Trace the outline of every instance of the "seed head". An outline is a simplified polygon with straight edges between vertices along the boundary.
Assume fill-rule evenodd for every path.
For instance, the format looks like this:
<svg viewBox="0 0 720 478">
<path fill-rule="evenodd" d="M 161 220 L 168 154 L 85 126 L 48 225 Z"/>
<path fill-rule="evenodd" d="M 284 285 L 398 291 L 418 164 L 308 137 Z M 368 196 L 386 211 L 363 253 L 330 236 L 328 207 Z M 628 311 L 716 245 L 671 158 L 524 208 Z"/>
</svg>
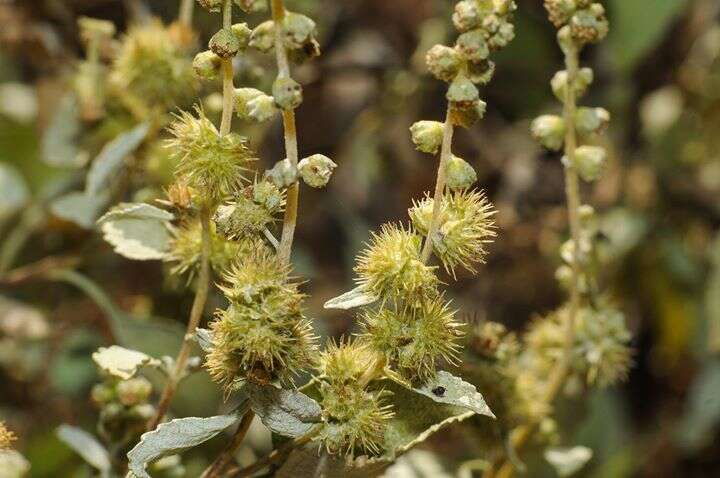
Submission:
<svg viewBox="0 0 720 478">
<path fill-rule="evenodd" d="M 604 148 L 597 146 L 589 146 L 585 145 L 577 148 L 573 158 L 573 165 L 577 170 L 582 179 L 588 182 L 595 181 L 600 178 L 605 169 L 607 161 L 607 154 Z M 566 156 L 562 161 L 567 162 Z"/>
<path fill-rule="evenodd" d="M 221 58 L 225 59 L 234 57 L 241 50 L 241 43 L 239 38 L 234 33 L 232 29 L 224 28 L 213 35 L 209 42 L 209 49 Z"/>
<path fill-rule="evenodd" d="M 304 182 L 308 185 L 315 188 L 321 188 L 326 186 L 330 179 L 334 170 L 338 165 L 329 158 L 320 154 L 315 154 L 301 160 L 298 164 L 298 171 Z"/>
<path fill-rule="evenodd" d="M 192 65 L 195 73 L 198 77 L 206 80 L 210 80 L 217 77 L 221 67 L 221 58 L 211 51 L 207 50 L 199 53 L 194 57 Z"/>
<path fill-rule="evenodd" d="M 581 107 L 577 109 L 576 116 L 576 126 L 578 134 L 585 137 L 603 132 L 607 127 L 610 121 L 610 114 L 605 108 L 595 108 Z"/>
<path fill-rule="evenodd" d="M 461 53 L 454 49 L 443 45 L 436 45 L 427 52 L 426 58 L 426 62 L 428 69 L 433 76 L 442 81 L 449 82 L 453 80 L 459 73 L 463 65 L 464 61 Z"/>
<path fill-rule="evenodd" d="M 338 343 L 330 342 L 325 352 L 321 353 L 318 369 L 324 380 L 335 387 L 350 386 L 354 384 L 367 370 L 368 364 L 371 364 L 375 358 L 375 353 L 366 346 L 368 345 L 359 340 L 349 341 L 342 341 Z"/>
<path fill-rule="evenodd" d="M 577 99 L 578 98 L 582 97 L 594 80 L 593 70 L 585 67 L 579 70 L 574 82 L 574 93 Z M 564 102 L 566 98 L 567 78 L 567 71 L 561 70 L 555 74 L 551 82 L 551 86 L 554 94 L 560 101 Z"/>
<path fill-rule="evenodd" d="M 605 8 L 599 3 L 593 3 L 587 8 L 580 10 L 573 15 L 569 23 L 572 36 L 580 45 L 591 43 L 596 43 L 605 38 L 609 30 L 608 20 L 605 16 Z"/>
<path fill-rule="evenodd" d="M 298 181 L 299 173 L 297 168 L 291 164 L 287 158 L 276 163 L 273 167 L 265 172 L 265 178 L 279 188 L 286 188 Z"/>
<path fill-rule="evenodd" d="M 133 406 L 147 401 L 152 393 L 152 385 L 148 380 L 142 377 L 137 377 L 126 380 L 120 381 L 117 385 L 116 389 L 118 401 L 126 406 Z"/>
<path fill-rule="evenodd" d="M 428 266 L 420 260 L 422 237 L 411 230 L 395 224 L 384 224 L 379 233 L 372 233 L 372 239 L 365 250 L 361 252 L 357 259 L 355 270 L 358 275 L 357 281 L 370 293 L 385 300 L 401 300 L 413 304 L 427 297 L 434 297 L 437 293 L 436 287 L 439 283 L 433 267 Z"/>
<path fill-rule="evenodd" d="M 531 133 L 534 139 L 540 143 L 545 148 L 555 151 L 559 151 L 563 146 L 565 138 L 566 129 L 564 119 L 556 115 L 543 115 L 533 120 L 531 127 Z"/>
<path fill-rule="evenodd" d="M 431 154 L 437 154 L 442 143 L 444 127 L 443 123 L 435 121 L 418 121 L 411 126 L 410 129 L 412 140 L 415 145 L 417 150 Z"/>
<path fill-rule="evenodd" d="M 302 102 L 303 98 L 301 85 L 291 78 L 287 77 L 279 77 L 273 84 L 273 96 L 278 107 L 284 110 L 292 110 L 298 107 Z"/>
<path fill-rule="evenodd" d="M 446 165 L 446 183 L 448 188 L 452 190 L 463 190 L 468 188 L 474 184 L 477 180 L 477 175 L 473 167 L 463 159 L 452 154 Z"/>
<path fill-rule="evenodd" d="M 273 20 L 269 20 L 260 24 L 252 31 L 249 46 L 258 50 L 263 53 L 268 53 L 273 50 L 275 39 L 275 26 Z"/>
<path fill-rule="evenodd" d="M 440 215 L 440 226 L 436 235 L 432 238 L 433 244 L 433 251 L 443 264 L 446 270 L 454 276 L 456 267 L 461 266 L 471 272 L 476 272 L 475 265 L 484 263 L 487 253 L 486 247 L 496 235 L 493 218 L 495 211 L 482 192 L 470 190 L 449 193 L 444 194 Z M 427 235 L 432 218 L 434 203 L 433 198 L 427 196 L 423 200 L 415 203 L 409 212 L 413 225 L 420 233 Z"/>
</svg>

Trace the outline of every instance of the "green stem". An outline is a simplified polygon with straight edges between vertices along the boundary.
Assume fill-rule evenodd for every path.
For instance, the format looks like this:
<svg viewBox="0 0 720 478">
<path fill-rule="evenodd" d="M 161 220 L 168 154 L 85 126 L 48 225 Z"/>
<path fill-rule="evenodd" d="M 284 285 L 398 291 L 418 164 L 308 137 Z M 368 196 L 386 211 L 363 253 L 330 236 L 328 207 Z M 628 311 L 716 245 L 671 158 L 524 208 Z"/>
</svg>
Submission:
<svg viewBox="0 0 720 478">
<path fill-rule="evenodd" d="M 204 206 L 200 213 L 200 219 L 202 230 L 202 244 L 200 270 L 197 283 L 197 289 L 183 343 L 175 361 L 175 366 L 168 379 L 160 398 L 156 415 L 148 424 L 148 430 L 154 430 L 162 420 L 167 412 L 178 385 L 185 372 L 185 368 L 191 351 L 195 330 L 199 326 L 208 296 L 210 280 L 210 270 L 209 259 L 211 250 L 210 219 L 211 214 L 209 207 Z"/>
<path fill-rule="evenodd" d="M 448 108 L 443 130 L 443 138 L 435 188 L 431 223 L 427 235 L 421 254 L 421 261 L 426 262 L 429 260 L 433 250 L 432 243 L 432 238 L 437 232 L 440 226 L 440 215 L 446 183 L 446 166 L 452 154 L 452 144 L 454 129 L 450 116 L 450 112 Z"/>
</svg>

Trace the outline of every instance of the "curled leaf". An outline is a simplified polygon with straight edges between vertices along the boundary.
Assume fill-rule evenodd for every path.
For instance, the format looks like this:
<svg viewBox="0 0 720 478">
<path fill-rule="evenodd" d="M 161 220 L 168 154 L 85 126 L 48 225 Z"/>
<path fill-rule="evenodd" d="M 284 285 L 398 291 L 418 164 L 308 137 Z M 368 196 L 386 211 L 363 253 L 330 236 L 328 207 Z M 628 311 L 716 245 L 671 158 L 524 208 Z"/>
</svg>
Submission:
<svg viewBox="0 0 720 478">
<path fill-rule="evenodd" d="M 111 469 L 111 463 L 108 451 L 105 448 L 94 436 L 77 427 L 64 424 L 57 428 L 56 433 L 59 439 L 77 453 L 89 464 L 101 472 L 102 476 L 107 476 Z"/>
<path fill-rule="evenodd" d="M 149 128 L 149 124 L 145 123 L 141 123 L 132 129 L 119 135 L 104 146 L 98 155 L 93 161 L 88 172 L 86 182 L 86 193 L 90 195 L 96 195 L 106 187 L 108 183 L 117 173 L 122 168 L 124 158 L 137 149 L 147 135 Z"/>
<path fill-rule="evenodd" d="M 371 304 L 378 300 L 378 298 L 366 292 L 362 286 L 358 286 L 350 291 L 327 301 L 324 305 L 324 309 L 339 309 L 346 310 Z"/>
<path fill-rule="evenodd" d="M 168 249 L 171 238 L 169 221 L 175 218 L 172 214 L 149 204 L 139 203 L 121 203 L 114 207 L 98 221 L 106 241 L 113 245 L 116 252 L 130 259 L 141 260 L 163 259 Z"/>
<path fill-rule="evenodd" d="M 102 347 L 92 354 L 93 361 L 103 370 L 113 376 L 126 380 L 132 378 L 140 367 L 144 365 L 159 365 L 159 361 L 141 352 L 124 348 L 116 345 L 107 348 Z"/>
<path fill-rule="evenodd" d="M 483 396 L 477 390 L 475 386 L 445 371 L 439 371 L 435 376 L 419 387 L 412 388 L 417 392 L 430 398 L 435 402 L 453 405 L 465 408 L 478 414 L 496 418 L 486 403 Z"/>
</svg>

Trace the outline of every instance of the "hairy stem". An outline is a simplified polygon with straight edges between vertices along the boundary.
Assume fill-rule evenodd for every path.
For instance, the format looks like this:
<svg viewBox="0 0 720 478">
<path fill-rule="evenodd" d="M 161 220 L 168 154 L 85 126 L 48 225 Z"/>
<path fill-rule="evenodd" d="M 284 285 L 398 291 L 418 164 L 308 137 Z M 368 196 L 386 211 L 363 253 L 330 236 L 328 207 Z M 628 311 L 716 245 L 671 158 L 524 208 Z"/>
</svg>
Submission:
<svg viewBox="0 0 720 478">
<path fill-rule="evenodd" d="M 426 262 L 429 260 L 432 253 L 432 239 L 440 226 L 440 215 L 446 182 L 446 167 L 452 153 L 452 143 L 454 128 L 450 118 L 450 113 L 448 109 L 444 126 L 442 144 L 436 184 L 434 195 L 432 218 L 431 222 L 421 255 L 421 261 Z"/>
<path fill-rule="evenodd" d="M 232 440 L 223 451 L 209 467 L 205 471 L 200 478 L 216 478 L 223 475 L 223 471 L 230 465 L 234 455 L 240 447 L 247 433 L 255 415 L 253 411 L 247 411 L 243 417 L 234 435 Z"/>
<path fill-rule="evenodd" d="M 563 354 L 551 374 L 543 402 L 549 406 L 555 401 L 561 392 L 570 370 L 576 333 L 575 321 L 580 305 L 580 280 L 582 275 L 580 256 L 581 226 L 579 211 L 581 206 L 579 180 L 578 174 L 574 166 L 574 158 L 577 142 L 575 119 L 577 107 L 577 99 L 573 86 L 578 73 L 578 51 L 574 49 L 565 53 L 565 60 L 567 75 L 567 83 L 563 113 L 566 126 L 564 153 L 567 160 L 565 166 L 565 187 L 571 238 L 573 245 L 572 278 L 570 285 L 570 299 L 568 312 L 565 317 Z M 511 440 L 514 450 L 523 447 L 536 431 L 539 424 L 535 422 L 516 429 Z M 505 460 L 493 476 L 497 478 L 511 478 L 516 468 L 511 461 Z"/>
<path fill-rule="evenodd" d="M 191 27 L 193 19 L 194 8 L 195 0 L 181 0 L 178 15 L 178 22 L 184 26 Z"/>
<path fill-rule="evenodd" d="M 230 132 L 232 121 L 234 88 L 233 81 L 234 74 L 232 60 L 231 58 L 223 58 L 222 63 L 223 89 L 223 99 L 222 116 L 220 130 L 220 135 L 225 135 Z M 230 29 L 232 22 L 232 0 L 225 0 L 223 7 L 223 28 Z"/>
<path fill-rule="evenodd" d="M 283 263 L 289 263 L 297 220 L 297 214 L 299 199 L 299 184 L 296 180 L 288 189 L 280 245 L 278 249 L 278 256 Z M 272 18 L 275 23 L 275 48 L 278 73 L 278 78 L 290 78 L 289 60 L 283 42 L 281 25 L 285 16 L 285 9 L 283 0 L 272 0 Z M 286 158 L 294 168 L 298 163 L 298 147 L 295 114 L 293 110 L 282 111 Z"/>
<path fill-rule="evenodd" d="M 209 256 L 211 251 L 210 220 L 211 213 L 209 207 L 205 206 L 201 209 L 200 216 L 202 231 L 202 244 L 200 264 L 200 270 L 197 282 L 197 289 L 183 343 L 175 361 L 175 366 L 162 392 L 156 415 L 149 423 L 147 429 L 154 430 L 162 420 L 167 412 L 180 380 L 183 377 L 192 346 L 194 333 L 200 322 L 207 299 L 209 290 L 210 274 Z"/>
</svg>

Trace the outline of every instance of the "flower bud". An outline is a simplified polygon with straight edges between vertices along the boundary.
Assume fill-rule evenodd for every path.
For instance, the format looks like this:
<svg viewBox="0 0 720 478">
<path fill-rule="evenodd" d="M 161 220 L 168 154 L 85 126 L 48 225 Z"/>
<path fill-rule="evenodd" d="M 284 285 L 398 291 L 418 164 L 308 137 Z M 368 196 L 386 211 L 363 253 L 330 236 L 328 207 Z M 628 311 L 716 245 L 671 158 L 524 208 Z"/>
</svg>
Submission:
<svg viewBox="0 0 720 478">
<path fill-rule="evenodd" d="M 463 65 L 463 59 L 460 53 L 454 49 L 443 45 L 438 44 L 431 48 L 426 55 L 426 63 L 429 71 L 439 80 L 449 82 L 455 78 Z"/>
<path fill-rule="evenodd" d="M 531 125 L 531 132 L 534 139 L 540 143 L 544 147 L 551 150 L 556 151 L 560 150 L 564 143 L 564 138 L 566 130 L 565 121 L 560 117 L 556 115 L 542 115 L 534 120 Z"/>
<path fill-rule="evenodd" d="M 308 185 L 315 188 L 320 188 L 326 186 L 329 181 L 333 171 L 338 166 L 331 159 L 321 154 L 315 154 L 301 160 L 298 165 L 298 171 L 304 182 Z"/>
<path fill-rule="evenodd" d="M 265 176 L 272 183 L 279 188 L 285 188 L 297 182 L 298 178 L 298 169 L 291 164 L 286 158 L 284 160 L 277 162 L 272 169 L 266 171 Z"/>
<path fill-rule="evenodd" d="M 468 77 L 473 83 L 483 85 L 487 84 L 493 77 L 495 70 L 495 62 L 487 60 L 476 62 L 467 62 L 467 69 L 466 73 Z"/>
<path fill-rule="evenodd" d="M 456 4 L 454 13 L 452 19 L 455 26 L 459 31 L 463 32 L 478 28 L 481 24 L 483 12 L 480 11 L 480 6 L 476 0 L 465 0 Z"/>
<path fill-rule="evenodd" d="M 254 184 L 252 191 L 252 198 L 254 202 L 262 206 L 267 210 L 273 213 L 279 211 L 283 205 L 285 200 L 283 194 L 276 185 L 268 181 L 262 181 Z"/>
<path fill-rule="evenodd" d="M 548 12 L 549 18 L 555 27 L 560 28 L 568 22 L 577 9 L 576 0 L 545 0 L 544 5 Z"/>
<path fill-rule="evenodd" d="M 234 0 L 234 3 L 239 7 L 245 12 L 250 13 L 255 13 L 262 12 L 267 10 L 267 0 Z"/>
<path fill-rule="evenodd" d="M 269 20 L 260 24 L 252 31 L 249 45 L 263 53 L 268 53 L 274 48 L 275 36 L 274 31 L 275 27 L 273 20 Z"/>
<path fill-rule="evenodd" d="M 578 49 L 577 43 L 572 34 L 572 31 L 569 25 L 565 25 L 557 31 L 557 40 L 560 47 L 562 51 L 566 54 L 570 54 L 574 52 Z"/>
<path fill-rule="evenodd" d="M 278 77 L 273 85 L 273 96 L 278 107 L 284 110 L 291 110 L 297 108 L 302 102 L 303 98 L 301 85 L 289 77 Z"/>
<path fill-rule="evenodd" d="M 456 47 L 470 62 L 476 62 L 487 59 L 489 55 L 489 49 L 482 30 L 476 29 L 463 34 L 458 37 Z"/>
<path fill-rule="evenodd" d="M 99 406 L 105 405 L 113 401 L 116 397 L 115 391 L 113 387 L 103 383 L 93 385 L 91 392 L 91 398 L 94 403 Z"/>
<path fill-rule="evenodd" d="M 316 24 L 313 20 L 306 16 L 298 13 L 290 12 L 286 12 L 283 22 L 283 41 L 286 47 L 290 49 L 301 49 L 305 44 L 313 39 L 316 29 Z"/>
<path fill-rule="evenodd" d="M 146 402 L 152 392 L 152 386 L 148 380 L 142 377 L 138 377 L 119 382 L 117 386 L 117 393 L 118 399 L 124 406 L 131 406 Z"/>
<path fill-rule="evenodd" d="M 239 51 L 241 47 L 240 40 L 236 36 L 231 29 L 224 28 L 220 30 L 210 39 L 209 46 L 212 51 L 221 58 L 225 59 L 234 57 Z"/>
<path fill-rule="evenodd" d="M 216 78 L 219 72 L 221 65 L 221 58 L 211 51 L 207 50 L 199 53 L 194 57 L 192 65 L 195 73 L 199 78 L 210 80 Z"/>
<path fill-rule="evenodd" d="M 459 104 L 451 103 L 450 114 L 451 121 L 455 125 L 468 128 L 484 117 L 487 104 L 483 101 L 479 99 L 469 105 L 458 103 Z"/>
<path fill-rule="evenodd" d="M 496 30 L 487 40 L 487 44 L 491 51 L 496 51 L 505 47 L 508 43 L 514 39 L 515 35 L 515 28 L 512 23 L 503 20 L 498 26 Z"/>
<path fill-rule="evenodd" d="M 452 190 L 456 190 L 465 189 L 473 185 L 477 180 L 477 175 L 473 167 L 463 159 L 454 155 L 448 160 L 446 167 L 446 185 Z"/>
<path fill-rule="evenodd" d="M 577 99 L 578 98 L 582 97 L 594 80 L 594 74 L 592 69 L 583 67 L 579 70 L 574 81 L 574 93 Z M 568 79 L 567 71 L 563 70 L 556 73 L 551 81 L 551 87 L 555 95 L 560 101 L 564 102 L 566 98 L 566 91 Z"/>
<path fill-rule="evenodd" d="M 235 110 L 238 116 L 245 119 L 251 119 L 260 122 L 270 119 L 277 111 L 274 102 L 274 98 L 266 94 L 259 90 L 252 88 L 236 88 L 234 92 L 234 100 Z"/>
<path fill-rule="evenodd" d="M 595 211 L 593 207 L 588 204 L 583 204 L 578 208 L 578 212 L 581 222 L 585 223 L 589 223 L 591 221 L 595 218 Z"/>
<path fill-rule="evenodd" d="M 231 25 L 231 30 L 240 43 L 240 50 L 243 51 L 247 48 L 252 34 L 252 30 L 247 26 L 247 23 L 239 23 Z"/>
<path fill-rule="evenodd" d="M 479 99 L 479 92 L 476 86 L 464 75 L 460 75 L 452 82 L 446 96 L 447 100 L 452 103 L 457 107 L 462 108 L 466 107 L 469 108 Z"/>
<path fill-rule="evenodd" d="M 156 410 L 154 406 L 148 403 L 134 405 L 129 411 L 129 416 L 130 416 L 139 420 L 146 421 L 154 416 Z"/>
<path fill-rule="evenodd" d="M 89 43 L 92 39 L 99 38 L 110 38 L 114 36 L 116 31 L 115 26 L 111 21 L 104 20 L 82 16 L 78 20 L 78 24 L 83 40 Z"/>
<path fill-rule="evenodd" d="M 574 165 L 582 179 L 589 182 L 598 180 L 605 168 L 607 160 L 607 154 L 604 148 L 596 146 L 580 146 L 575 150 L 574 159 Z"/>
<path fill-rule="evenodd" d="M 585 136 L 602 132 L 607 128 L 610 120 L 610 114 L 605 108 L 596 108 L 580 107 L 576 113 L 576 126 L 578 134 Z"/>
<path fill-rule="evenodd" d="M 419 151 L 431 154 L 436 154 L 442 144 L 444 127 L 442 123 L 435 121 L 418 121 L 410 127 L 410 130 L 413 142 Z"/>
<path fill-rule="evenodd" d="M 589 7 L 574 14 L 569 24 L 571 31 L 572 37 L 581 44 L 591 43 L 595 43 L 603 39 L 608 33 L 609 27 L 604 8 L 600 3 L 594 3 Z"/>
<path fill-rule="evenodd" d="M 211 12 L 220 12 L 223 4 L 223 0 L 197 0 L 200 5 L 207 10 Z"/>
</svg>

